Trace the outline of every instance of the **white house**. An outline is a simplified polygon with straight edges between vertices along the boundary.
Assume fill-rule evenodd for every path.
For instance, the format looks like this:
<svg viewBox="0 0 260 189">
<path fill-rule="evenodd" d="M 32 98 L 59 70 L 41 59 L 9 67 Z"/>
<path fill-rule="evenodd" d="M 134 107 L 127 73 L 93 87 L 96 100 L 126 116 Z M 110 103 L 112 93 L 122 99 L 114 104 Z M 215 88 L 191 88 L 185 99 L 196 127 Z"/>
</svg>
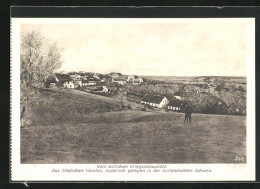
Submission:
<svg viewBox="0 0 260 189">
<path fill-rule="evenodd" d="M 55 78 L 56 82 L 63 83 L 67 81 L 72 81 L 71 77 L 67 74 L 65 74 L 55 73 L 54 76 L 54 80 Z"/>
<path fill-rule="evenodd" d="M 64 81 L 63 87 L 66 88 L 75 88 L 75 86 L 73 82 L 74 81 L 66 81 L 65 83 Z"/>
<path fill-rule="evenodd" d="M 151 95 L 147 94 L 148 95 L 145 95 L 141 101 L 142 104 L 144 104 L 155 107 L 159 108 L 163 108 L 166 107 L 169 102 L 167 98 L 164 96 L 155 95 Z"/>
<path fill-rule="evenodd" d="M 63 74 L 58 73 L 54 74 L 54 79 L 55 79 L 57 83 L 54 85 L 59 86 L 63 86 L 65 88 L 75 88 L 73 81 L 69 75 L 67 74 Z"/>
</svg>

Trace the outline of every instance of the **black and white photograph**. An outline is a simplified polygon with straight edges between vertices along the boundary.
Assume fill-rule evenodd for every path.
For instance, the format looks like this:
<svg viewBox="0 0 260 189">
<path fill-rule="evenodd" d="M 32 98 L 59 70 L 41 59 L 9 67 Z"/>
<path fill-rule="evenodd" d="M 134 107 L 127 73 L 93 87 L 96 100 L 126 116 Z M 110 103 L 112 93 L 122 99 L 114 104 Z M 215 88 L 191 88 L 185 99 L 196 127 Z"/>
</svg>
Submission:
<svg viewBox="0 0 260 189">
<path fill-rule="evenodd" d="M 249 131 L 248 118 L 248 93 L 250 89 L 248 81 L 250 70 L 254 65 L 254 27 L 254 20 L 246 19 L 133 19 L 99 19 L 80 19 L 74 23 L 74 20 L 51 22 L 55 19 L 44 19 L 37 21 L 20 22 L 17 36 L 13 38 L 19 40 L 16 64 L 18 64 L 20 75 L 13 75 L 19 82 L 19 116 L 17 129 L 18 134 L 19 161 L 20 165 L 36 165 L 101 164 L 158 164 L 185 165 L 194 164 L 199 165 L 229 165 L 242 167 L 247 165 L 250 151 L 249 132 L 254 131 L 254 124 Z"/>
</svg>

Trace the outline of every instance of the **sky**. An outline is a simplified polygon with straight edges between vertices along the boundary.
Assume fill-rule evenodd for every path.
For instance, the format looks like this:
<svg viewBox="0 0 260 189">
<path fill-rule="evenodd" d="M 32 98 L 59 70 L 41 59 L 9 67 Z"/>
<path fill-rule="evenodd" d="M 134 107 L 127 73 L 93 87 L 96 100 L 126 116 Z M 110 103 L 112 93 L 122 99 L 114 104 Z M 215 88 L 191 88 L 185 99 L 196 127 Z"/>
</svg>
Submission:
<svg viewBox="0 0 260 189">
<path fill-rule="evenodd" d="M 37 30 L 49 40 L 57 43 L 63 50 L 62 57 L 64 62 L 60 70 L 71 71 L 85 71 L 103 73 L 118 72 L 126 74 L 168 76 L 217 76 L 246 76 L 246 71 L 247 57 L 250 49 L 247 39 L 248 28 L 246 23 L 232 22 L 205 23 L 201 22 L 191 23 L 182 22 L 174 23 L 154 22 L 130 23 L 118 22 L 108 23 L 104 22 L 100 23 L 90 22 L 92 23 L 76 24 L 71 23 L 65 24 L 24 24 L 21 30 Z"/>
</svg>

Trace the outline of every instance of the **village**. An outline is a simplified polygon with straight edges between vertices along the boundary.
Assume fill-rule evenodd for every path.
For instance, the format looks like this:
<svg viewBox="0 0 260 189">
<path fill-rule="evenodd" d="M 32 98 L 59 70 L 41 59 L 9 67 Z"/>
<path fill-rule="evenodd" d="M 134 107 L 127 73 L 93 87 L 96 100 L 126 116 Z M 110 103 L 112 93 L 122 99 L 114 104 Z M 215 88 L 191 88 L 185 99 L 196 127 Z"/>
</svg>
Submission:
<svg viewBox="0 0 260 189">
<path fill-rule="evenodd" d="M 62 72 L 60 73 L 55 73 L 48 81 L 47 85 L 50 87 L 60 87 L 72 89 L 80 89 L 84 91 L 99 94 L 107 94 L 109 91 L 107 86 L 113 86 L 113 84 L 118 86 L 122 86 L 126 84 L 131 82 L 134 85 L 139 85 L 143 83 L 143 79 L 137 76 L 127 75 L 123 75 L 120 73 L 112 72 L 109 74 L 100 74 L 87 72 L 71 73 L 67 74 Z"/>
<path fill-rule="evenodd" d="M 63 71 L 63 72 L 53 74 L 48 80 L 45 87 L 56 88 L 60 88 L 80 90 L 89 93 L 115 98 L 122 98 L 122 101 L 131 101 L 143 105 L 143 110 L 163 110 L 168 111 L 183 112 L 183 107 L 188 104 L 193 105 L 193 112 L 215 114 L 244 114 L 245 110 L 241 110 L 241 106 L 237 107 L 232 107 L 231 111 L 229 110 L 231 105 L 228 101 L 225 101 L 219 97 L 219 90 L 226 93 L 230 91 L 233 85 L 228 85 L 222 86 L 224 83 L 217 84 L 207 78 L 202 81 L 198 79 L 192 83 L 188 84 L 186 80 L 180 81 L 176 83 L 168 83 L 156 80 L 145 78 L 135 75 L 127 75 L 115 72 L 112 72 L 108 74 L 104 74 L 88 72 L 71 72 L 67 73 Z M 241 92 L 245 92 L 245 90 L 239 86 L 233 90 Z"/>
</svg>

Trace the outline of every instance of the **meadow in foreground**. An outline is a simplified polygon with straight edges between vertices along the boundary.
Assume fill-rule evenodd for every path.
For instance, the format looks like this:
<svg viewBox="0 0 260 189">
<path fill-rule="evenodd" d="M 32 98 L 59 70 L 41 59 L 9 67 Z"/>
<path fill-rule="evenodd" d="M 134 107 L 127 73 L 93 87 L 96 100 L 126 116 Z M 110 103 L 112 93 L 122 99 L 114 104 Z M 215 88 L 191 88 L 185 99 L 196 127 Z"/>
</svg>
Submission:
<svg viewBox="0 0 260 189">
<path fill-rule="evenodd" d="M 62 124 L 52 125 L 40 125 L 21 128 L 21 163 L 125 163 L 242 163 L 234 161 L 236 156 L 246 156 L 246 117 L 242 116 L 193 114 L 193 118 L 192 123 L 183 123 L 183 113 L 178 113 L 166 112 L 160 113 L 136 111 L 119 111 L 117 112 L 111 112 L 88 114 L 84 116 L 76 122 L 62 122 Z"/>
</svg>

